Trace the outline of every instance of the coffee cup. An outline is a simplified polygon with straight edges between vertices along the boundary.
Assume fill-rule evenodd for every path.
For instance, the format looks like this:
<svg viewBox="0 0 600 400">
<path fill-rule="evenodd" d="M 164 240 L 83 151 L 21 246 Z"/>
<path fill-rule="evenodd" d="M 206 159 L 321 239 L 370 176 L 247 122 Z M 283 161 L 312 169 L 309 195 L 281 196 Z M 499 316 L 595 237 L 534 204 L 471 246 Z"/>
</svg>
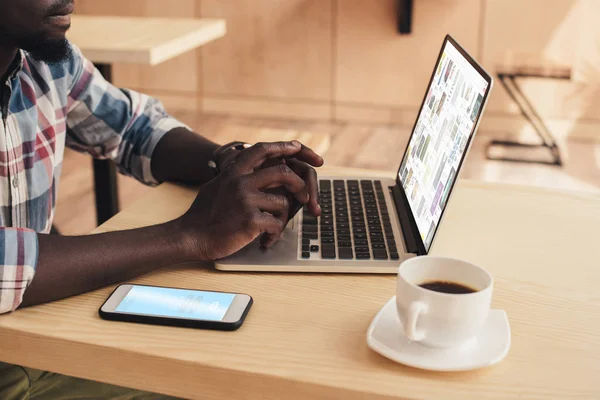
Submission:
<svg viewBox="0 0 600 400">
<path fill-rule="evenodd" d="M 419 256 L 405 261 L 399 266 L 396 300 L 398 314 L 407 338 L 430 347 L 447 348 L 459 346 L 477 335 L 485 323 L 490 311 L 493 287 L 493 278 L 485 269 L 465 261 L 450 258 L 431 256 Z"/>
</svg>

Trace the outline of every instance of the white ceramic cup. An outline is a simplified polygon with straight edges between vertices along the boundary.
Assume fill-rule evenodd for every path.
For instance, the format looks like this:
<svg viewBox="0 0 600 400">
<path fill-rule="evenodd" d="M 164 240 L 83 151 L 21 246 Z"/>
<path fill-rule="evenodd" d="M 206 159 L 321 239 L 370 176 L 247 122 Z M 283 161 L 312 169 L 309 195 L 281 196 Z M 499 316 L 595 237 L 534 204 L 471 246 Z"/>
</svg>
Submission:
<svg viewBox="0 0 600 400">
<path fill-rule="evenodd" d="M 398 314 L 407 338 L 431 347 L 449 348 L 460 345 L 477 335 L 485 323 L 491 306 L 493 286 L 493 278 L 485 269 L 464 261 L 449 258 L 430 256 L 419 256 L 403 262 L 399 267 L 396 300 Z M 476 290 L 472 293 L 462 294 L 448 294 L 425 289 L 418 286 L 433 281 L 445 281 L 459 283 Z"/>
</svg>

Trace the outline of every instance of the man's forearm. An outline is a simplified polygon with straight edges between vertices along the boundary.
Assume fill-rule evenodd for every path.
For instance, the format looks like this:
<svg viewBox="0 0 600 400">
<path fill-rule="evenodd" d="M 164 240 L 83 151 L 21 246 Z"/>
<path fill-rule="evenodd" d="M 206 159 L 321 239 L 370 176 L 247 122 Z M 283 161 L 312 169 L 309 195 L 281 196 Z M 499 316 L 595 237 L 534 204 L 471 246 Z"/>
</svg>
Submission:
<svg viewBox="0 0 600 400">
<path fill-rule="evenodd" d="M 113 283 L 120 282 L 161 267 L 194 259 L 194 249 L 186 242 L 180 219 L 167 223 L 138 229 L 85 236 L 38 235 L 39 243 L 39 257 L 34 278 L 30 286 L 25 292 L 22 307 L 46 302 L 93 290 Z M 176 181 L 194 183 L 204 183 L 213 178 L 213 173 L 208 166 L 208 162 L 218 145 L 184 128 L 177 128 L 167 133 L 159 142 L 154 153 L 151 166 L 153 174 L 158 181 Z"/>
<path fill-rule="evenodd" d="M 178 219 L 164 224 L 144 228 L 93 235 L 72 237 L 53 235 L 39 235 L 39 257 L 35 276 L 30 286 L 25 292 L 22 306 L 29 306 L 46 302 L 93 290 L 110 284 L 126 280 L 163 266 L 189 261 L 191 252 L 181 233 Z"/>
<path fill-rule="evenodd" d="M 151 166 L 152 172 L 155 178 L 160 181 L 175 181 L 193 183 L 204 183 L 210 180 L 214 177 L 213 173 L 207 165 L 213 153 L 220 146 L 199 135 L 184 128 L 176 128 L 169 132 L 159 141 L 153 155 Z"/>
</svg>

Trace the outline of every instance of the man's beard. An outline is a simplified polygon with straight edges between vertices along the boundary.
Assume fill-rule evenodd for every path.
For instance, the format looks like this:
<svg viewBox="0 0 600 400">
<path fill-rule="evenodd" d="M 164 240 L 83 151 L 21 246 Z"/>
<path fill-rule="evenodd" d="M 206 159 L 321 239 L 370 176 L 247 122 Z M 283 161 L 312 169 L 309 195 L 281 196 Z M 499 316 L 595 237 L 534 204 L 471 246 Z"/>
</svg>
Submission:
<svg viewBox="0 0 600 400">
<path fill-rule="evenodd" d="M 33 35 L 20 41 L 19 46 L 21 49 L 27 51 L 34 60 L 50 64 L 56 64 L 61 63 L 70 59 L 72 55 L 72 50 L 67 38 L 57 39 L 50 39 L 47 37 L 40 35 Z"/>
</svg>

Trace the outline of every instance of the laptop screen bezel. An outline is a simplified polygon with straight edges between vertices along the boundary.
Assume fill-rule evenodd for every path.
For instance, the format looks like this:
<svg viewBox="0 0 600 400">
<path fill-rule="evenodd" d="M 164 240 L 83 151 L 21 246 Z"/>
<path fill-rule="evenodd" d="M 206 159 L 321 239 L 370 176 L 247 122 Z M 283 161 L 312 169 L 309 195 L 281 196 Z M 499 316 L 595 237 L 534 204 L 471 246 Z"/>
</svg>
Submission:
<svg viewBox="0 0 600 400">
<path fill-rule="evenodd" d="M 403 203 L 407 209 L 411 231 L 415 233 L 415 239 L 417 246 L 417 253 L 420 255 L 428 254 L 432 246 L 447 207 L 454 188 L 459 177 L 462 166 L 474 137 L 493 85 L 493 77 L 459 45 L 450 35 L 446 35 L 437 58 L 426 90 L 420 107 L 415 119 L 415 122 L 402 159 L 396 175 L 396 184 L 403 198 Z M 438 221 L 433 234 L 429 248 L 426 247 L 419 230 L 412 210 L 400 178 L 400 170 L 408 154 L 408 148 L 415 133 L 416 127 L 428 94 L 430 89 L 447 43 L 452 44 L 471 66 L 484 78 L 488 85 L 486 92 L 482 100 L 480 108 L 467 142 L 465 146 L 465 150 L 458 165 L 457 171 L 448 193 L 448 199 Z"/>
</svg>

